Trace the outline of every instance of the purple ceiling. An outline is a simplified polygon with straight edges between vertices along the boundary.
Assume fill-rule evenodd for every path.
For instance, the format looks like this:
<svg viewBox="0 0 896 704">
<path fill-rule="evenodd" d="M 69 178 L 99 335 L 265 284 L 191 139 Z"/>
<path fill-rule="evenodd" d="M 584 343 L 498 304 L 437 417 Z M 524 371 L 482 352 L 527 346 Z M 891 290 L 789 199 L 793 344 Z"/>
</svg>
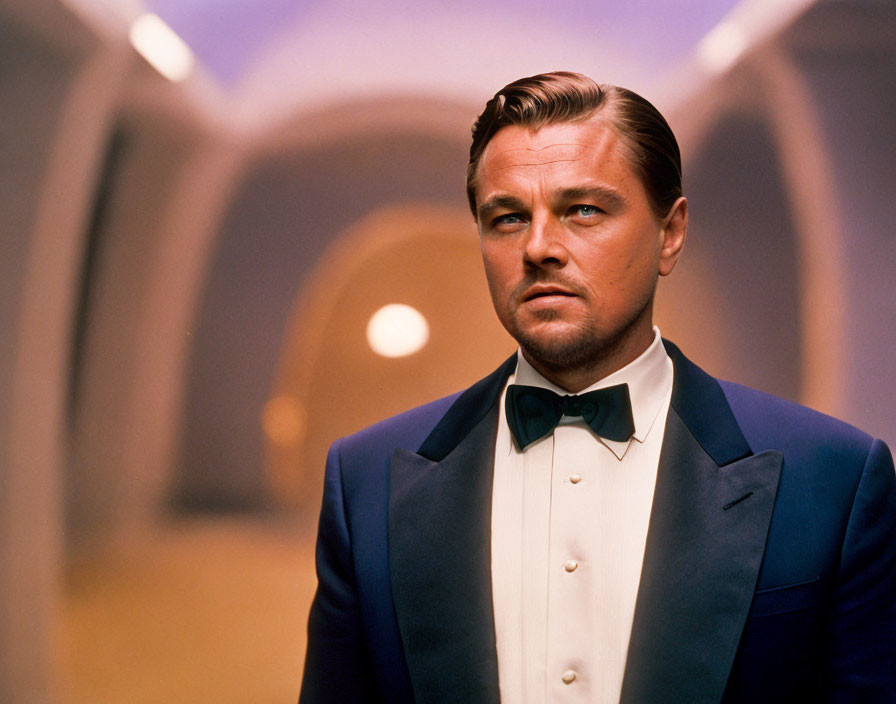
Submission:
<svg viewBox="0 0 896 704">
<path fill-rule="evenodd" d="M 596 55 L 600 55 L 602 41 L 614 60 L 633 64 L 633 68 L 648 73 L 664 72 L 684 57 L 705 34 L 736 4 L 736 0 L 679 0 L 675 3 L 652 0 L 559 0 L 549 3 L 538 0 L 454 0 L 450 3 L 434 1 L 383 0 L 373 6 L 353 0 L 155 0 L 145 0 L 147 7 L 162 17 L 190 44 L 204 66 L 225 86 L 237 83 L 258 54 L 270 43 L 278 40 L 285 30 L 301 27 L 310 18 L 332 19 L 335 34 L 341 22 L 366 21 L 375 25 L 377 18 L 397 17 L 419 19 L 424 27 L 427 20 L 452 13 L 481 18 L 492 25 L 496 42 L 520 43 L 538 41 L 538 28 L 549 22 L 554 33 L 569 33 L 570 41 L 594 43 Z M 503 36 L 499 18 L 504 14 L 518 22 L 523 18 L 532 23 L 531 36 Z"/>
</svg>

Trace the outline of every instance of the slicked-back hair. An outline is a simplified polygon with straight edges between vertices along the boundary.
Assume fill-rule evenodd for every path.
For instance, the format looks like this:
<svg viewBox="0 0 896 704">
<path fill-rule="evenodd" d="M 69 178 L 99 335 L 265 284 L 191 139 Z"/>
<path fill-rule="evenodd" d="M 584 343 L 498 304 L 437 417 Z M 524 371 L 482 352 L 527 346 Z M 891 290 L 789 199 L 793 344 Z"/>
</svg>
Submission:
<svg viewBox="0 0 896 704">
<path fill-rule="evenodd" d="M 489 141 L 504 127 L 513 125 L 536 130 L 546 125 L 583 121 L 599 115 L 619 136 L 629 152 L 628 156 L 645 189 L 654 214 L 659 218 L 664 217 L 682 193 L 681 159 L 678 144 L 668 123 L 651 103 L 639 95 L 625 88 L 606 84 L 601 85 L 584 75 L 571 72 L 553 72 L 520 79 L 507 85 L 490 100 L 472 127 L 472 142 L 466 182 L 468 199 L 473 215 L 478 216 L 475 193 L 478 164 Z"/>
</svg>

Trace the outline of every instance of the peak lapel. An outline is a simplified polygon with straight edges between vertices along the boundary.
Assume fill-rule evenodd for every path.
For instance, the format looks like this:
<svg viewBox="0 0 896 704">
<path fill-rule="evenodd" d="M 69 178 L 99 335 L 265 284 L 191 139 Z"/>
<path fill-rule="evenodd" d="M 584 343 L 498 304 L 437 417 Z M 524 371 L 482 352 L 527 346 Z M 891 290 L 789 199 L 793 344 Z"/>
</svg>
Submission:
<svg viewBox="0 0 896 704">
<path fill-rule="evenodd" d="M 494 452 L 498 418 L 497 398 L 515 362 L 515 356 L 490 376 L 460 396 L 417 453 L 396 449 L 390 464 L 389 557 L 395 609 L 416 700 L 422 702 L 497 703 L 499 697 L 491 582 L 490 526 Z"/>
<path fill-rule="evenodd" d="M 675 348 L 669 350 L 675 366 L 675 388 L 666 426 L 621 698 L 623 704 L 651 704 L 655 702 L 720 702 L 750 606 L 764 551 L 782 463 L 781 452 L 751 453 L 717 382 L 682 357 Z"/>
</svg>

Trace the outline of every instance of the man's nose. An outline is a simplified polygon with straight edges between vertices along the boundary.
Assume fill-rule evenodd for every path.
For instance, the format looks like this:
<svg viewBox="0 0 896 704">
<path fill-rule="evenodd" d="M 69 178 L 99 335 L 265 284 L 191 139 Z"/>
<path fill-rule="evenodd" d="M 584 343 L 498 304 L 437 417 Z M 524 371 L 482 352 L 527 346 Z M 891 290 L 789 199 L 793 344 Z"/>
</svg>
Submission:
<svg viewBox="0 0 896 704">
<path fill-rule="evenodd" d="M 533 219 L 525 248 L 525 257 L 527 261 L 539 267 L 552 266 L 564 266 L 568 258 L 568 252 L 565 246 L 564 233 L 561 223 L 549 218 Z"/>
</svg>

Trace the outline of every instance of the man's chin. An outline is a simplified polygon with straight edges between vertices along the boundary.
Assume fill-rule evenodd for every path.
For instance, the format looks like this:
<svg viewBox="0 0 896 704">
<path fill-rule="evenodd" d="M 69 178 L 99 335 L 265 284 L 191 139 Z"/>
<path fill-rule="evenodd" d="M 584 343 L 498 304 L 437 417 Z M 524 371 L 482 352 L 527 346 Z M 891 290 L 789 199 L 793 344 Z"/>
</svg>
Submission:
<svg viewBox="0 0 896 704">
<path fill-rule="evenodd" d="M 568 325 L 547 325 L 536 331 L 526 331 L 514 336 L 528 359 L 537 366 L 541 366 L 554 370 L 568 370 L 591 366 L 602 356 L 605 346 L 591 335 L 586 334 L 580 329 L 570 330 Z"/>
</svg>

